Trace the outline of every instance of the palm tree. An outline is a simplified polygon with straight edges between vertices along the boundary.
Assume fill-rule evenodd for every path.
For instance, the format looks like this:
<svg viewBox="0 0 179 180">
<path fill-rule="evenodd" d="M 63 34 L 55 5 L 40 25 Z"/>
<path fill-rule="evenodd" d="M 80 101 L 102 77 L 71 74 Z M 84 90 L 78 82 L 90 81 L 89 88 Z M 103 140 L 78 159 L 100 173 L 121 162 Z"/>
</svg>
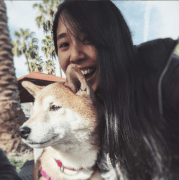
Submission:
<svg viewBox="0 0 179 180">
<path fill-rule="evenodd" d="M 35 18 L 37 19 L 35 19 L 38 26 L 39 27 L 43 26 L 44 32 L 50 32 L 50 33 L 52 32 L 52 28 L 54 15 L 57 11 L 57 8 L 60 3 L 63 0 L 43 0 L 43 2 L 41 3 L 36 3 L 32 6 L 35 8 L 39 8 L 38 9 L 40 13 L 40 15 Z"/>
<path fill-rule="evenodd" d="M 16 149 L 19 145 L 20 141 L 17 128 L 18 129 L 21 124 L 25 121 L 25 117 L 22 111 L 20 104 L 18 92 L 17 81 L 15 75 L 15 70 L 13 62 L 13 55 L 12 50 L 13 46 L 11 42 L 11 40 L 9 36 L 9 31 L 7 25 L 7 20 L 6 9 L 4 1 L 0 0 L 0 16 L 1 14 L 0 23 L 0 128 L 0 148 L 1 148 L 7 153 L 11 151 L 12 149 Z"/>
<path fill-rule="evenodd" d="M 28 43 L 28 48 L 25 53 L 26 58 L 30 60 L 32 60 L 29 62 L 30 72 L 33 72 L 34 71 L 31 65 L 32 65 L 32 62 L 31 61 L 36 62 L 36 58 L 38 55 L 38 46 L 36 44 L 38 41 L 38 39 L 34 38 Z"/>
<path fill-rule="evenodd" d="M 43 70 L 43 65 L 44 63 L 41 56 L 36 56 L 35 60 L 36 62 L 36 71 L 38 71 L 42 72 Z"/>
<path fill-rule="evenodd" d="M 35 59 L 31 61 L 30 62 L 30 66 L 33 72 L 42 72 L 43 68 L 43 65 L 44 63 L 41 57 L 42 56 L 37 56 L 39 55 L 35 56 Z"/>
<path fill-rule="evenodd" d="M 46 34 L 45 39 L 42 40 L 42 42 L 44 45 L 41 49 L 44 53 L 44 55 L 48 58 L 49 56 L 52 60 L 52 69 L 54 69 L 54 65 L 55 67 L 54 62 L 54 58 L 56 58 L 55 52 L 55 48 L 53 44 L 53 41 L 52 36 L 48 35 L 47 36 Z"/>
<path fill-rule="evenodd" d="M 53 64 L 52 60 L 48 59 L 50 60 L 45 61 L 44 68 L 45 72 L 46 70 L 48 74 L 55 74 L 55 66 L 53 66 Z"/>
<path fill-rule="evenodd" d="M 25 55 L 26 61 L 26 63 L 28 67 L 28 72 L 30 73 L 32 70 L 29 65 L 29 59 L 33 59 L 37 53 L 38 48 L 37 44 L 38 40 L 35 38 L 33 38 L 34 32 L 30 32 L 30 30 L 28 29 L 23 30 L 23 29 L 18 30 L 20 31 L 15 31 L 14 33 L 17 39 L 13 43 L 13 54 L 18 57 L 22 55 Z"/>
<path fill-rule="evenodd" d="M 35 8 L 38 8 L 40 15 L 35 18 L 38 27 L 43 27 L 44 32 L 47 34 L 43 40 L 42 41 L 44 45 L 44 47 L 42 47 L 42 51 L 43 51 L 45 56 L 47 57 L 51 57 L 52 59 L 52 66 L 54 66 L 54 58 L 56 57 L 55 48 L 53 42 L 53 34 L 52 36 L 53 23 L 54 15 L 56 14 L 58 5 L 59 5 L 62 0 L 43 0 L 43 2 L 41 3 L 36 3 L 32 6 Z M 60 75 L 62 78 L 62 70 L 59 63 Z"/>
</svg>

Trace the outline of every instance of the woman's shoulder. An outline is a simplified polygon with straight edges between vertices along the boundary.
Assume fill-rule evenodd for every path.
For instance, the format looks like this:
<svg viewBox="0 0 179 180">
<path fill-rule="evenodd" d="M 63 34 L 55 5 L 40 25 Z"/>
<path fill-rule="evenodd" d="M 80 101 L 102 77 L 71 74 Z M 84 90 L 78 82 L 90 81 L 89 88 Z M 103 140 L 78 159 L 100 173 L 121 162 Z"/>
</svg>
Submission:
<svg viewBox="0 0 179 180">
<path fill-rule="evenodd" d="M 146 42 L 136 47 L 137 55 L 138 59 L 142 65 L 142 69 L 144 82 L 147 88 L 152 92 L 153 96 L 155 96 L 155 99 L 158 99 L 158 87 L 159 79 L 164 71 L 165 71 L 162 82 L 162 88 L 164 107 L 165 111 L 167 111 L 172 112 L 172 116 L 177 118 L 179 117 L 179 113 L 178 109 L 179 105 L 179 56 L 174 53 L 176 49 L 179 45 L 177 40 L 174 40 L 170 38 L 165 38 L 167 39 L 158 39 Z M 148 86 L 146 85 L 148 82 Z M 169 58 L 171 57 L 172 59 Z"/>
<path fill-rule="evenodd" d="M 138 49 L 148 48 L 152 46 L 156 46 L 160 45 L 168 47 L 172 46 L 177 40 L 173 40 L 172 38 L 159 38 L 157 39 L 156 39 L 145 42 L 138 45 L 137 46 Z"/>
<path fill-rule="evenodd" d="M 137 57 L 140 62 L 149 69 L 157 70 L 157 71 L 161 69 L 165 66 L 166 62 L 170 55 L 173 49 L 177 43 L 177 40 L 174 40 L 170 38 L 167 38 L 163 39 L 157 39 L 146 42 L 136 46 Z"/>
</svg>

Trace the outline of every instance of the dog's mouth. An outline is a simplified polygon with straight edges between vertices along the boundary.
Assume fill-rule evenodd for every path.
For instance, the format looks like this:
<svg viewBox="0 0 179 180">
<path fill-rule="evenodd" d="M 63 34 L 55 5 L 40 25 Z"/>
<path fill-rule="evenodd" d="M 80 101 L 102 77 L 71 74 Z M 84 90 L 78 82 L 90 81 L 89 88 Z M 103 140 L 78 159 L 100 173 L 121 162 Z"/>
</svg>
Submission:
<svg viewBox="0 0 179 180">
<path fill-rule="evenodd" d="M 50 139 L 46 141 L 41 142 L 37 142 L 30 140 L 26 140 L 26 143 L 30 145 L 29 146 L 33 147 L 34 148 L 44 148 L 53 144 L 54 144 L 54 140 L 55 142 L 57 138 L 58 140 L 58 136 L 55 136 Z"/>
</svg>

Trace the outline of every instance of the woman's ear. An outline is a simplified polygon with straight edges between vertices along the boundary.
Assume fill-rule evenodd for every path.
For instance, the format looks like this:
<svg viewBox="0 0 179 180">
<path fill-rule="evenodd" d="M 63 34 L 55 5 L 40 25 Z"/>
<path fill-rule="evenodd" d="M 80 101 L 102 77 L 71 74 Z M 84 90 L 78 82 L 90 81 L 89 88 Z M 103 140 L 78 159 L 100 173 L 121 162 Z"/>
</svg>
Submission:
<svg viewBox="0 0 179 180">
<path fill-rule="evenodd" d="M 44 86 L 38 86 L 28 81 L 23 81 L 22 84 L 23 87 L 35 98 L 37 94 L 40 90 L 44 88 Z"/>
<path fill-rule="evenodd" d="M 85 78 L 83 74 L 82 74 L 80 70 L 76 65 L 72 64 L 68 66 L 66 73 L 66 79 L 65 86 L 66 86 L 72 90 L 72 91 L 78 95 L 87 94 L 85 95 L 90 95 L 91 90 L 87 83 Z"/>
</svg>

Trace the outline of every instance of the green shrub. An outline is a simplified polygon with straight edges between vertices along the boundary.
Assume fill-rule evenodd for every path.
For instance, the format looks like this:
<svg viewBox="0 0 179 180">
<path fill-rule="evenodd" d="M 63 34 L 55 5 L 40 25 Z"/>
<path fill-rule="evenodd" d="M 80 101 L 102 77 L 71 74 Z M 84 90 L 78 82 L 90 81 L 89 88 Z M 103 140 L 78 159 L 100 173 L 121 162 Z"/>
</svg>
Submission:
<svg viewBox="0 0 179 180">
<path fill-rule="evenodd" d="M 25 162 L 26 161 L 15 160 L 14 158 L 10 158 L 9 161 L 16 167 L 16 171 L 19 173 L 21 169 L 21 168 Z"/>
</svg>

